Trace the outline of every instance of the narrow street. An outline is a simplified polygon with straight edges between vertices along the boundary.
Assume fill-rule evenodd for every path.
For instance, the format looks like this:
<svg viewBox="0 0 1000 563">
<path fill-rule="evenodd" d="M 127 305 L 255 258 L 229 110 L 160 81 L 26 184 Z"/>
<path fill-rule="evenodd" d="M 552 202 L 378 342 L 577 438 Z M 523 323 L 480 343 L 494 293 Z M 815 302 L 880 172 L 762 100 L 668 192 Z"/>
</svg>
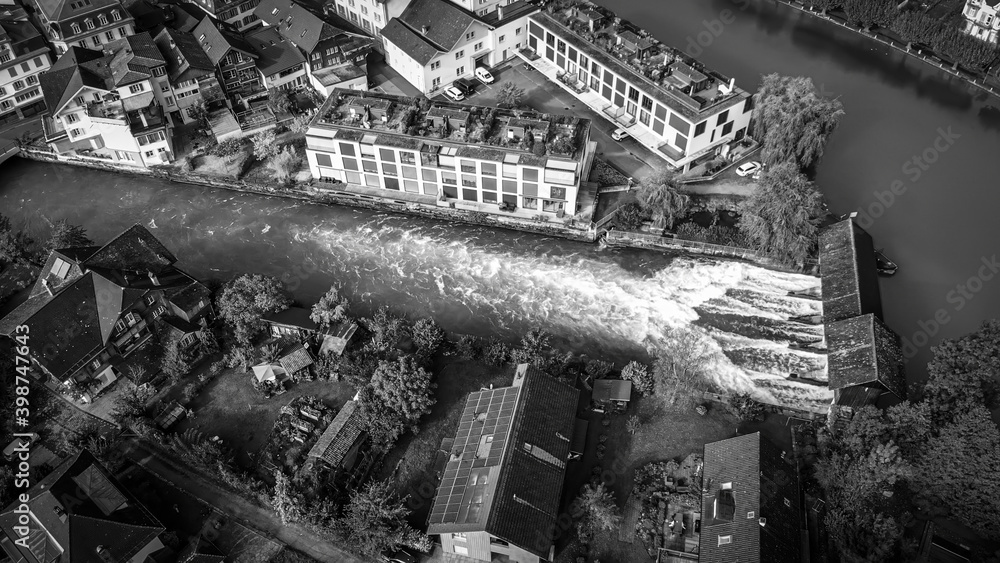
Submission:
<svg viewBox="0 0 1000 563">
<path fill-rule="evenodd" d="M 362 563 L 366 560 L 358 558 L 332 543 L 317 537 L 307 530 L 295 525 L 283 525 L 275 514 L 251 503 L 238 496 L 211 483 L 191 470 L 183 467 L 146 448 L 133 438 L 126 454 L 129 459 L 151 473 L 213 506 L 246 526 L 255 530 L 319 561 L 331 563 Z"/>
</svg>

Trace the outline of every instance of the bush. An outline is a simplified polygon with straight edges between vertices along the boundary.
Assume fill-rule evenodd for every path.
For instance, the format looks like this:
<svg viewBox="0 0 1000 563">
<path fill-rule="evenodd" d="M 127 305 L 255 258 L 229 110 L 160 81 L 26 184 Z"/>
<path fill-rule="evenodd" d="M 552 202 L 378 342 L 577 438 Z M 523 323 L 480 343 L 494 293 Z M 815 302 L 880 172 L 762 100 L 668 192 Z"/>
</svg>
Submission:
<svg viewBox="0 0 1000 563">
<path fill-rule="evenodd" d="M 483 352 L 484 361 L 489 365 L 498 366 L 502 366 L 510 362 L 511 354 L 510 348 L 504 342 L 494 339 L 489 342 Z"/>
<path fill-rule="evenodd" d="M 287 146 L 273 157 L 268 165 L 274 173 L 274 177 L 282 184 L 286 184 L 290 183 L 294 175 L 299 169 L 302 163 L 302 159 L 296 152 L 295 148 L 291 146 Z"/>
<path fill-rule="evenodd" d="M 457 355 L 472 359 L 479 359 L 483 353 L 483 345 L 480 338 L 472 335 L 461 335 L 455 347 Z"/>
<path fill-rule="evenodd" d="M 635 361 L 631 361 L 621 370 L 622 379 L 633 382 L 633 388 L 642 395 L 652 395 L 654 391 L 655 382 L 652 374 L 646 365 Z"/>
<path fill-rule="evenodd" d="M 236 155 L 242 151 L 244 146 L 244 140 L 241 138 L 231 138 L 219 143 L 212 148 L 212 153 L 223 158 L 230 158 Z"/>
<path fill-rule="evenodd" d="M 424 318 L 416 321 L 413 325 L 411 331 L 413 340 L 419 351 L 426 356 L 431 356 L 437 352 L 440 348 L 445 339 L 445 332 L 432 318 Z"/>
<path fill-rule="evenodd" d="M 599 159 L 595 159 L 591 174 L 590 179 L 595 182 L 601 187 L 625 185 L 628 179 L 625 175 L 609 165 L 606 161 Z"/>
<path fill-rule="evenodd" d="M 648 214 L 643 210 L 641 206 L 634 202 L 630 202 L 625 204 L 618 208 L 615 218 L 617 225 L 624 230 L 635 230 L 642 226 L 643 222 L 649 218 Z"/>
<path fill-rule="evenodd" d="M 728 404 L 731 410 L 738 420 L 746 422 L 757 422 L 762 421 L 765 417 L 765 409 L 763 405 L 752 398 L 749 393 L 736 393 L 729 398 Z"/>
<path fill-rule="evenodd" d="M 586 373 L 593 379 L 600 379 L 608 376 L 614 369 L 614 365 L 609 362 L 601 360 L 591 360 L 587 362 L 585 369 Z"/>
</svg>

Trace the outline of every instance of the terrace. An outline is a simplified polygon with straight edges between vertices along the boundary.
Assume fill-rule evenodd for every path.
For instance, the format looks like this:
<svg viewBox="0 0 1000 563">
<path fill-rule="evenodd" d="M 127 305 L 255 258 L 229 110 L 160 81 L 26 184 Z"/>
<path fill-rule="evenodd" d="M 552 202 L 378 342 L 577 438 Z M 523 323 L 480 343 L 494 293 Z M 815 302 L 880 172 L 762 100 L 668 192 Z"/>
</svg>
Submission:
<svg viewBox="0 0 1000 563">
<path fill-rule="evenodd" d="M 631 23 L 616 17 L 610 10 L 584 0 L 557 0 L 548 4 L 538 17 L 542 23 L 563 31 L 570 44 L 591 58 L 609 67 L 626 70 L 626 77 L 650 89 L 650 93 L 662 102 L 680 110 L 692 118 L 706 109 L 741 95 L 742 91 L 735 88 L 733 80 L 718 73 L 705 68 L 703 64 L 687 56 L 679 50 L 665 45 L 654 38 L 646 31 Z M 567 74 L 558 78 L 575 89 L 585 90 L 586 86 L 575 74 Z"/>
<path fill-rule="evenodd" d="M 102 100 L 88 103 L 86 107 L 87 112 L 90 117 L 94 118 L 125 121 L 125 111 L 121 101 L 117 94 L 109 93 L 104 96 Z"/>
<path fill-rule="evenodd" d="M 501 161 L 506 153 L 519 150 L 528 154 L 521 155 L 522 162 L 537 157 L 541 166 L 545 155 L 582 159 L 590 124 L 589 120 L 571 116 L 558 116 L 522 111 L 436 102 L 372 92 L 367 93 L 338 89 L 332 93 L 310 126 L 317 127 L 355 128 L 361 130 L 353 136 L 367 144 L 378 144 L 421 150 L 421 156 L 436 159 L 438 154 L 451 154 L 456 148 L 421 142 L 420 138 L 464 144 L 458 155 Z M 352 137 L 345 132 L 344 138 Z"/>
</svg>

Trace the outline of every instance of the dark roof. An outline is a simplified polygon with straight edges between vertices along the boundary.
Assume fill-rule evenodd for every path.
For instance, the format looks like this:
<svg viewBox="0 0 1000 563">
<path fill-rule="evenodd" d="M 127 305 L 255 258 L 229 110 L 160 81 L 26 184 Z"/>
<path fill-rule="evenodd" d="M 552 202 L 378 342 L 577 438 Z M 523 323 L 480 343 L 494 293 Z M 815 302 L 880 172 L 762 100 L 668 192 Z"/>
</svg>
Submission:
<svg viewBox="0 0 1000 563">
<path fill-rule="evenodd" d="M 246 35 L 246 40 L 258 54 L 257 66 L 265 76 L 272 75 L 304 63 L 305 59 L 301 52 L 291 43 L 282 37 L 280 33 L 273 27 L 268 26 L 260 28 Z"/>
<path fill-rule="evenodd" d="M 167 315 L 158 318 L 157 320 L 165 325 L 174 333 L 182 336 L 195 333 L 202 329 L 200 326 L 173 315 L 165 316 Z"/>
<path fill-rule="evenodd" d="M 165 24 L 169 21 L 173 20 L 173 13 L 169 6 L 161 6 L 157 4 L 153 4 L 147 0 L 130 1 L 125 7 L 128 12 L 133 18 L 135 22 L 135 29 L 142 31 L 149 31 L 154 30 Z"/>
<path fill-rule="evenodd" d="M 15 505 L 10 505 L 0 517 L 4 548 L 29 563 L 104 563 L 108 560 L 126 561 L 132 558 L 166 529 L 85 449 L 75 457 L 69 459 L 35 485 L 28 493 L 30 497 L 29 506 L 33 520 L 28 541 L 30 548 L 21 548 L 11 542 L 19 536 L 12 528 L 16 525 L 17 516 L 13 511 Z M 108 551 L 103 558 L 99 553 L 100 548 Z"/>
<path fill-rule="evenodd" d="M 174 255 L 143 226 L 136 224 L 106 244 L 86 260 L 84 265 L 90 268 L 103 268 L 141 272 L 149 271 L 156 273 L 162 271 L 176 262 Z"/>
<path fill-rule="evenodd" d="M 253 58 L 257 57 L 256 53 L 239 35 L 219 27 L 207 14 L 191 33 L 199 43 L 213 65 L 217 66 L 230 50 L 234 49 Z"/>
<path fill-rule="evenodd" d="M 177 30 L 187 32 L 192 32 L 206 15 L 204 11 L 194 4 L 187 2 L 180 2 L 166 5 L 173 13 L 174 18 L 171 27 Z"/>
<path fill-rule="evenodd" d="M 105 56 L 102 52 L 71 45 L 68 50 L 55 62 L 49 70 L 41 74 L 39 79 L 46 105 L 53 113 L 57 112 L 85 86 L 108 91 L 108 82 L 111 77 L 110 66 L 111 57 Z"/>
<path fill-rule="evenodd" d="M 274 26 L 282 36 L 306 53 L 311 54 L 321 43 L 330 39 L 341 37 L 354 41 L 360 39 L 367 40 L 370 44 L 370 39 L 365 36 L 346 31 L 339 26 L 334 24 L 335 18 L 324 14 L 313 6 L 287 0 L 262 0 L 254 11 L 255 15 L 270 26 Z"/>
<path fill-rule="evenodd" d="M 357 402 L 352 400 L 345 404 L 308 453 L 308 457 L 320 459 L 334 467 L 339 466 L 346 455 L 358 440 L 363 438 L 365 425 Z"/>
<path fill-rule="evenodd" d="M 907 397 L 902 352 L 898 336 L 872 313 L 826 324 L 826 329 L 829 389 L 842 389 L 850 386 L 863 385 L 885 388 L 904 401 Z"/>
<path fill-rule="evenodd" d="M 412 30 L 420 34 L 437 47 L 439 51 L 449 52 L 459 41 L 464 40 L 465 31 L 477 20 L 474 14 L 447 0 L 413 0 L 400 15 L 398 19 L 404 23 Z M 427 26 L 427 34 L 422 35 L 423 26 Z"/>
<path fill-rule="evenodd" d="M 104 53 L 113 56 L 110 65 L 113 85 L 117 87 L 149 79 L 154 76 L 152 69 L 164 66 L 166 61 L 148 32 L 141 32 L 104 45 Z"/>
<path fill-rule="evenodd" d="M 62 284 L 71 281 L 82 274 L 79 263 L 98 249 L 98 246 L 89 246 L 76 249 L 61 249 L 51 252 L 42 269 L 30 293 L 33 296 L 48 292 L 45 288 L 46 281 L 53 291 L 57 290 Z M 56 274 L 56 261 L 60 261 L 60 270 L 67 267 L 62 263 L 66 263 L 70 266 L 63 277 Z"/>
<path fill-rule="evenodd" d="M 48 20 L 57 22 L 76 17 L 108 7 L 121 7 L 119 0 L 36 0 L 37 4 Z"/>
<path fill-rule="evenodd" d="M 470 395 L 460 420 L 453 451 L 432 508 L 428 534 L 483 531 L 537 555 L 547 556 L 551 545 L 549 536 L 537 532 L 550 529 L 555 523 L 574 429 L 578 391 L 523 363 L 517 369 L 514 386 L 480 391 Z"/>
<path fill-rule="evenodd" d="M 198 281 L 194 281 L 186 285 L 166 290 L 165 294 L 168 300 L 175 305 L 185 311 L 191 311 L 200 301 L 210 299 L 211 293 L 205 285 Z"/>
<path fill-rule="evenodd" d="M 318 330 L 318 325 L 310 319 L 311 310 L 299 307 L 289 307 L 277 313 L 269 313 L 261 317 L 263 321 L 273 324 L 288 326 L 299 328 L 315 332 Z"/>
<path fill-rule="evenodd" d="M 214 65 L 191 33 L 164 27 L 155 38 L 158 47 L 165 55 L 167 72 L 171 82 L 176 84 L 209 75 L 214 73 Z"/>
<path fill-rule="evenodd" d="M 882 310 L 874 245 L 871 236 L 849 218 L 824 229 L 820 234 L 819 243 L 824 321 L 831 322 L 870 313 L 882 318 Z"/>
<path fill-rule="evenodd" d="M 298 344 L 291 349 L 283 353 L 282 357 L 277 361 L 285 370 L 288 374 L 293 374 L 303 369 L 307 368 L 314 363 L 310 354 L 302 344 Z"/>
<path fill-rule="evenodd" d="M 600 379 L 594 382 L 592 399 L 596 401 L 630 401 L 632 389 L 632 381 L 613 379 Z"/>
<path fill-rule="evenodd" d="M 801 541 L 799 531 L 800 518 L 798 484 L 794 469 L 782 460 L 778 449 L 758 432 L 705 444 L 699 561 L 703 563 L 729 563 L 736 560 L 745 563 L 796 563 L 800 561 Z M 730 542 L 720 545 L 720 538 L 727 538 Z"/>
<path fill-rule="evenodd" d="M 442 52 L 418 31 L 413 30 L 397 18 L 392 18 L 381 31 L 383 39 L 393 44 L 422 66 L 427 64 L 437 55 Z"/>
</svg>

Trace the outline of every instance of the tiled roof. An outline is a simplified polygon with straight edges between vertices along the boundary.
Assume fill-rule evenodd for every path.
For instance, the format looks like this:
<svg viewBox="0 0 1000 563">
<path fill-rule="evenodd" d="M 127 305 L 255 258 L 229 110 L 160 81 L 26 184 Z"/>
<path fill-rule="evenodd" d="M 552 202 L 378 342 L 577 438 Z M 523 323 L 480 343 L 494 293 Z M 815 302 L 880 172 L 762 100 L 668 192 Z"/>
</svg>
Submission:
<svg viewBox="0 0 1000 563">
<path fill-rule="evenodd" d="M 903 373 L 903 359 L 898 336 L 888 328 L 872 313 L 826 324 L 825 329 L 828 348 L 828 376 L 830 389 L 840 389 L 855 385 L 883 386 L 901 399 L 907 399 L 905 377 Z"/>
<path fill-rule="evenodd" d="M 300 307 L 289 307 L 276 313 L 269 313 L 263 316 L 262 320 L 269 323 L 294 327 L 315 332 L 318 330 L 318 325 L 310 319 L 311 310 Z"/>
<path fill-rule="evenodd" d="M 39 7 L 46 16 L 49 21 L 59 22 L 68 19 L 77 17 L 103 8 L 112 7 L 118 7 L 124 11 L 119 0 L 36 0 Z"/>
<path fill-rule="evenodd" d="M 474 15 L 455 4 L 446 0 L 413 0 L 398 18 L 412 30 L 422 34 L 423 26 L 427 27 L 426 39 L 438 47 L 440 51 L 450 51 L 459 41 L 463 40 L 467 29 L 477 20 Z"/>
<path fill-rule="evenodd" d="M 299 50 L 291 43 L 281 36 L 274 27 L 268 26 L 259 29 L 247 34 L 245 39 L 258 54 L 257 67 L 266 76 L 278 73 L 305 62 L 305 58 Z"/>
<path fill-rule="evenodd" d="M 596 401 L 629 401 L 631 396 L 632 388 L 632 382 L 623 380 L 613 379 L 600 379 L 594 382 L 593 391 L 593 399 Z"/>
<path fill-rule="evenodd" d="M 413 30 L 397 18 L 393 18 L 381 31 L 382 37 L 402 51 L 422 66 L 427 65 L 441 51 L 418 31 Z"/>
<path fill-rule="evenodd" d="M 799 499 L 797 479 L 793 468 L 781 460 L 779 450 L 758 432 L 705 445 L 701 528 L 699 558 L 702 563 L 729 563 L 736 560 L 746 563 L 796 563 L 800 562 Z"/>
<path fill-rule="evenodd" d="M 113 84 L 117 87 L 152 78 L 152 68 L 165 66 L 166 61 L 148 32 L 142 32 L 105 44 L 104 53 L 114 56 L 110 62 Z"/>
<path fill-rule="evenodd" d="M 52 66 L 47 72 L 41 74 L 39 78 L 40 84 L 46 104 L 50 111 L 57 112 L 78 93 L 81 88 L 86 87 L 107 90 L 111 74 L 109 66 L 111 59 L 98 51 L 71 46 Z"/>
<path fill-rule="evenodd" d="M 165 53 L 167 72 L 171 82 L 175 84 L 214 73 L 214 65 L 191 33 L 165 27 L 156 37 L 155 41 L 161 52 Z"/>
<path fill-rule="evenodd" d="M 199 43 L 213 65 L 217 66 L 220 62 L 231 49 L 235 49 L 246 55 L 256 59 L 256 54 L 244 40 L 235 33 L 220 28 L 210 17 L 206 16 L 191 33 Z"/>
<path fill-rule="evenodd" d="M 291 375 L 303 369 L 307 368 L 314 363 L 310 354 L 303 345 L 299 344 L 285 353 L 277 362 Z"/>
<path fill-rule="evenodd" d="M 203 284 L 197 281 L 194 281 L 186 285 L 166 290 L 165 294 L 168 300 L 175 305 L 185 311 L 190 311 L 202 300 L 209 301 L 211 294 L 210 290 Z"/>
<path fill-rule="evenodd" d="M 182 336 L 198 332 L 201 328 L 200 326 L 173 315 L 162 316 L 157 319 L 158 321 L 163 323 L 167 328 L 176 334 Z"/>
<path fill-rule="evenodd" d="M 107 559 L 127 562 L 165 530 L 158 520 L 149 513 L 87 450 L 74 457 L 69 459 L 35 485 L 29 492 L 29 506 L 35 523 L 29 540 L 30 548 L 26 549 L 10 544 L 6 546 L 20 555 L 26 563 L 106 563 Z M 0 517 L 0 532 L 8 540 L 17 539 L 17 534 L 12 529 L 18 519 L 11 504 Z M 72 506 L 65 505 L 67 499 L 73 499 Z M 107 551 L 103 557 L 99 553 L 99 549 Z"/>
<path fill-rule="evenodd" d="M 143 226 L 136 224 L 102 247 L 85 261 L 85 266 L 92 268 L 103 268 L 134 271 L 139 272 L 151 271 L 156 274 L 176 262 L 174 255 Z"/>
<path fill-rule="evenodd" d="M 819 242 L 824 319 L 827 323 L 870 313 L 882 318 L 882 307 L 878 283 L 877 262 L 874 252 L 874 243 L 870 235 L 849 218 L 828 227 L 820 233 Z"/>
<path fill-rule="evenodd" d="M 48 292 L 45 288 L 46 280 L 54 292 L 64 283 L 68 282 L 82 274 L 78 263 L 101 247 L 90 246 L 77 249 L 61 249 L 52 251 L 41 269 L 40 274 L 30 293 L 33 297 Z M 69 268 L 61 278 L 53 272 L 57 259 L 69 264 Z M 66 267 L 60 263 L 61 269 Z"/>
<path fill-rule="evenodd" d="M 363 438 L 364 430 L 364 422 L 357 402 L 352 400 L 345 404 L 308 453 L 308 457 L 319 459 L 334 467 L 339 466 L 345 456 L 359 439 Z"/>
<path fill-rule="evenodd" d="M 253 13 L 269 25 L 275 27 L 281 35 L 308 54 L 313 52 L 321 42 L 343 35 L 358 37 L 358 35 L 344 30 L 328 21 L 326 16 L 309 6 L 287 0 L 262 0 Z"/>
</svg>

